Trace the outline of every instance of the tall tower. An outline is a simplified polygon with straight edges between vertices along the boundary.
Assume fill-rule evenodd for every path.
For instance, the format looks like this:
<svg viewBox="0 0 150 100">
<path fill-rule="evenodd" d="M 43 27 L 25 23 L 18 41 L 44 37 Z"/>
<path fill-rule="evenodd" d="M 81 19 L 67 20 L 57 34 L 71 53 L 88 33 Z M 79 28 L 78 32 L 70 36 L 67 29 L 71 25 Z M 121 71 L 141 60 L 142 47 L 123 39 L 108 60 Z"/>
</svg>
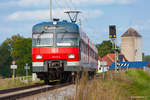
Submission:
<svg viewBox="0 0 150 100">
<path fill-rule="evenodd" d="M 142 37 L 135 29 L 131 28 L 129 28 L 121 37 L 121 53 L 124 54 L 124 55 L 128 61 L 142 61 Z"/>
</svg>

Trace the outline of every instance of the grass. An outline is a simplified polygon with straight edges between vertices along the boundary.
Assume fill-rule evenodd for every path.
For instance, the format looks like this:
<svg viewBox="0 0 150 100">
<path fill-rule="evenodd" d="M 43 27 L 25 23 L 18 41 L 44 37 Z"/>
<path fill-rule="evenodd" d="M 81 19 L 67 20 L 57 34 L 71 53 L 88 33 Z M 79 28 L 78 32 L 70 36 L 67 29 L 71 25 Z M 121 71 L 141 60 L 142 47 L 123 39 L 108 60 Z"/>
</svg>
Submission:
<svg viewBox="0 0 150 100">
<path fill-rule="evenodd" d="M 128 85 L 128 89 L 129 87 L 131 89 L 130 94 L 140 95 L 145 96 L 150 96 L 150 75 L 147 73 L 143 71 L 139 70 L 131 70 L 133 71 L 129 70 L 131 71 L 126 72 L 131 79 L 132 77 L 133 82 L 132 83 Z"/>
<path fill-rule="evenodd" d="M 23 78 L 18 78 L 14 80 L 11 78 L 4 78 L 6 79 L 0 78 L 0 90 L 12 88 L 20 87 L 25 86 L 32 85 L 38 82 L 39 81 L 36 81 L 32 82 L 34 81 L 29 81 L 29 83 L 25 83 L 27 82 L 23 81 Z"/>
<path fill-rule="evenodd" d="M 104 80 L 101 74 L 99 74 L 99 78 L 95 78 L 91 81 L 89 81 L 86 74 L 83 75 L 82 79 L 76 82 L 76 92 L 74 97 L 70 98 L 70 100 L 131 100 L 131 96 L 145 96 L 148 98 L 146 99 L 132 99 L 135 100 L 150 100 L 149 96 L 150 98 L 150 75 L 147 73 L 141 70 L 128 70 L 130 71 L 126 71 L 117 73 L 111 72 L 105 73 L 105 76 Z"/>
</svg>

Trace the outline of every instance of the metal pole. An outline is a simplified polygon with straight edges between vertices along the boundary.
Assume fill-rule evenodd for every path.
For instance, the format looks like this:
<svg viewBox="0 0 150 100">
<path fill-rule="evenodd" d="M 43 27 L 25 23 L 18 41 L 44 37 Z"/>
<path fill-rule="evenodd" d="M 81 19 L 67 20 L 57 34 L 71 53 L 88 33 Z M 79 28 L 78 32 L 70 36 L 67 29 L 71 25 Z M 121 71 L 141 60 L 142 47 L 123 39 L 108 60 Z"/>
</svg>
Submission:
<svg viewBox="0 0 150 100">
<path fill-rule="evenodd" d="M 116 45 L 116 41 L 115 40 L 117 39 L 112 39 L 112 42 L 113 48 L 115 52 L 115 72 L 117 72 L 117 58 Z"/>
<path fill-rule="evenodd" d="M 103 59 L 102 57 L 102 62 L 101 66 L 102 68 L 103 78 L 104 80 L 105 76 L 104 70 L 105 64 Z"/>
<path fill-rule="evenodd" d="M 56 34 L 56 25 L 54 25 L 54 29 L 53 38 L 54 36 L 53 43 L 54 47 L 58 46 L 57 45 L 56 40 L 57 35 Z"/>
<path fill-rule="evenodd" d="M 52 0 L 50 0 L 50 19 L 52 22 Z"/>
<path fill-rule="evenodd" d="M 27 63 L 26 65 L 26 74 L 27 84 L 28 82 L 28 67 L 27 69 L 28 65 Z"/>
<path fill-rule="evenodd" d="M 81 29 L 82 22 L 81 24 L 81 19 L 79 19 L 79 25 Z"/>
<path fill-rule="evenodd" d="M 118 58 L 119 54 L 118 56 L 118 50 L 116 46 L 116 66 L 118 70 L 119 73 L 120 69 L 120 66 L 118 64 Z"/>
<path fill-rule="evenodd" d="M 29 82 L 28 77 L 28 69 L 26 69 L 27 73 L 27 84 Z"/>
<path fill-rule="evenodd" d="M 117 72 L 117 58 L 116 45 L 116 41 L 114 39 L 115 51 L 115 72 Z"/>
<path fill-rule="evenodd" d="M 103 70 L 102 68 L 103 72 L 103 80 L 104 78 L 104 62 L 102 66 L 103 66 Z"/>
<path fill-rule="evenodd" d="M 15 69 L 13 69 L 13 79 L 15 79 Z"/>
</svg>

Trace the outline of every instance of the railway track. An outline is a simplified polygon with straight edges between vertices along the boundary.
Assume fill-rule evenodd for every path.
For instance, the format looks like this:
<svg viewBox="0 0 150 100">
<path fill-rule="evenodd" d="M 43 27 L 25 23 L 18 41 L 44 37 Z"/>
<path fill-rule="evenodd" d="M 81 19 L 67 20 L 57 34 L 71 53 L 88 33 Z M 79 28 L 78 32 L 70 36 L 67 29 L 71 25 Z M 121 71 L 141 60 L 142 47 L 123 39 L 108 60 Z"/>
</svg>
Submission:
<svg viewBox="0 0 150 100">
<path fill-rule="evenodd" d="M 0 90 L 0 95 L 3 94 L 4 94 L 17 91 L 21 90 L 30 89 L 31 88 L 43 86 L 45 84 L 37 84 L 39 83 L 33 85 L 21 87 L 13 88 L 2 90 Z"/>
<path fill-rule="evenodd" d="M 1 90 L 0 93 L 0 100 L 14 100 L 25 97 L 37 94 L 48 91 L 60 88 L 66 86 L 73 84 L 71 83 L 64 83 L 62 84 L 48 85 L 40 84 L 36 86 L 36 85 L 25 87 L 16 88 L 5 90 Z"/>
</svg>

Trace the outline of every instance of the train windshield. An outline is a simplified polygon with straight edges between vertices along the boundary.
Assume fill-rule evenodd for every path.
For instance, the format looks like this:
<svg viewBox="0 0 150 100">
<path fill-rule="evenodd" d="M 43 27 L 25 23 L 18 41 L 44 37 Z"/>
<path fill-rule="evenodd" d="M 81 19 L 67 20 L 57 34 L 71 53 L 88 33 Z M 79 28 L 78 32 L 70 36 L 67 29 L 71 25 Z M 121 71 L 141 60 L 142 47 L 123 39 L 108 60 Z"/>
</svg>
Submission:
<svg viewBox="0 0 150 100">
<path fill-rule="evenodd" d="M 78 46 L 79 45 L 78 38 L 78 34 L 76 33 L 57 33 L 57 37 L 56 41 L 57 43 L 55 44 L 59 47 L 67 47 Z"/>
<path fill-rule="evenodd" d="M 41 33 L 39 34 L 33 34 L 32 38 L 33 36 L 32 41 L 32 46 L 35 47 L 44 47 L 45 46 L 46 47 L 53 46 L 53 33 Z"/>
</svg>

